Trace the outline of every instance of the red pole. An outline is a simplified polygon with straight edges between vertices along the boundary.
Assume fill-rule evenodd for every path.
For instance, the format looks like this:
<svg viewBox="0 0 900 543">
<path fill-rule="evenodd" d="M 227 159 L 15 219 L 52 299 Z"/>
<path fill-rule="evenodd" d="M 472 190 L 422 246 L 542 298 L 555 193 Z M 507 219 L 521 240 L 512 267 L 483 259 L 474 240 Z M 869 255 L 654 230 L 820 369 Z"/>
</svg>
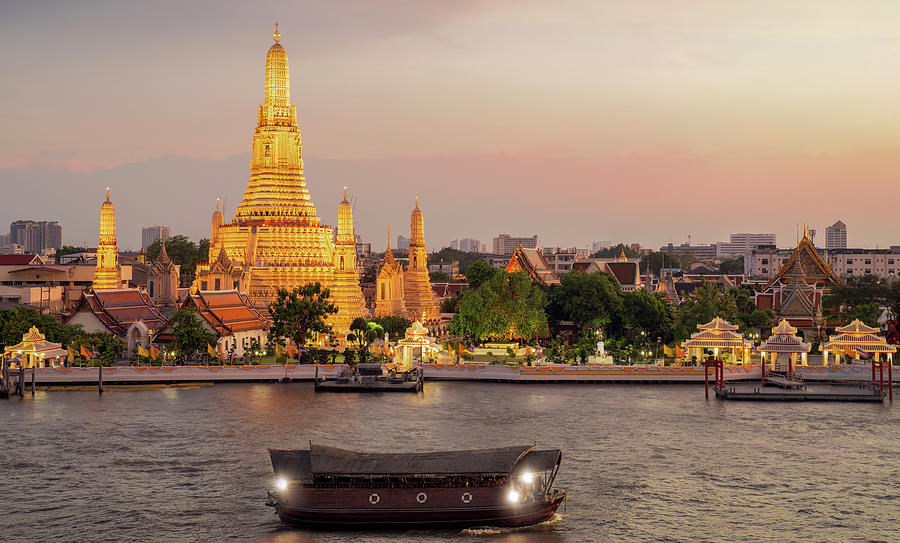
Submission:
<svg viewBox="0 0 900 543">
<path fill-rule="evenodd" d="M 765 359 L 761 359 L 761 371 L 762 385 L 763 389 L 765 387 L 766 371 L 766 366 Z"/>
<path fill-rule="evenodd" d="M 892 382 L 893 384 L 892 375 L 892 361 L 888 358 L 888 364 L 889 398 L 892 403 L 893 397 L 893 389 Z"/>
<path fill-rule="evenodd" d="M 708 383 L 709 379 L 708 370 L 709 365 L 707 360 L 704 364 L 705 368 L 705 396 L 707 400 L 708 398 Z"/>
<path fill-rule="evenodd" d="M 872 380 L 873 388 L 874 390 L 876 384 L 875 365 L 875 358 L 874 355 L 871 362 L 872 372 Z"/>
<path fill-rule="evenodd" d="M 884 387 L 884 366 L 883 362 L 879 362 L 880 384 L 880 389 L 882 397 L 883 397 Z"/>
</svg>

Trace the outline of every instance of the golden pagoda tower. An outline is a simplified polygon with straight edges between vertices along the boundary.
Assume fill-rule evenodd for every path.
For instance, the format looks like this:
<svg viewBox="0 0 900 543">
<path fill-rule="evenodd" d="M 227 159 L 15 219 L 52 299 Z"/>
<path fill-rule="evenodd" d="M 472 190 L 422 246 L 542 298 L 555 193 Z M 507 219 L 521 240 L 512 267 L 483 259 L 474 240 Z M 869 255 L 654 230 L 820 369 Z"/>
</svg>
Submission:
<svg viewBox="0 0 900 543">
<path fill-rule="evenodd" d="M 404 301 L 404 275 L 402 267 L 394 258 L 390 244 L 390 233 L 388 228 L 388 242 L 382 267 L 376 279 L 376 299 L 375 316 L 394 316 L 407 317 L 407 311 Z"/>
<path fill-rule="evenodd" d="M 220 210 L 213 214 L 209 262 L 198 265 L 195 289 L 209 282 L 207 278 L 213 262 L 223 250 L 229 262 L 242 272 L 247 281 L 246 293 L 257 306 L 266 306 L 274 299 L 279 288 L 291 289 L 315 282 L 330 288 L 334 285 L 335 255 L 331 227 L 321 224 L 307 190 L 303 170 L 301 134 L 297 121 L 296 109 L 290 98 L 288 54 L 280 43 L 280 34 L 276 22 L 274 37 L 275 43 L 269 48 L 266 59 L 264 99 L 258 110 L 258 120 L 251 148 L 250 175 L 247 188 L 231 222 L 224 223 Z M 335 301 L 346 316 L 362 308 L 362 302 L 352 307 L 340 307 L 344 303 L 357 303 L 355 296 Z"/>
<path fill-rule="evenodd" d="M 216 210 L 213 212 L 211 222 L 211 231 L 209 251 L 207 261 L 211 263 L 216 259 L 218 253 L 213 251 L 216 249 L 220 249 L 221 245 L 219 242 L 219 229 L 224 223 L 224 218 L 220 206 L 220 200 L 217 198 Z"/>
<path fill-rule="evenodd" d="M 428 271 L 426 247 L 425 243 L 423 214 L 418 205 L 418 197 L 416 197 L 415 207 L 411 214 L 411 230 L 409 252 L 409 265 L 404 275 L 404 291 L 405 305 L 411 316 L 424 322 L 437 317 L 439 313 L 439 306 L 432 288 Z"/>
<path fill-rule="evenodd" d="M 354 232 L 352 207 L 347 198 L 347 190 L 344 186 L 344 198 L 338 209 L 338 222 L 334 255 L 334 279 L 330 289 L 330 295 L 332 302 L 338 306 L 338 312 L 329 318 L 329 324 L 342 336 L 349 332 L 350 325 L 356 318 L 367 316 L 364 299 L 359 283 L 359 277 L 357 272 L 356 243 Z"/>
<path fill-rule="evenodd" d="M 118 252 L 115 222 L 115 210 L 110 198 L 109 186 L 107 188 L 106 199 L 101 206 L 99 235 L 97 249 L 97 261 L 93 289 L 99 290 L 121 289 L 120 270 L 118 260 Z"/>
</svg>

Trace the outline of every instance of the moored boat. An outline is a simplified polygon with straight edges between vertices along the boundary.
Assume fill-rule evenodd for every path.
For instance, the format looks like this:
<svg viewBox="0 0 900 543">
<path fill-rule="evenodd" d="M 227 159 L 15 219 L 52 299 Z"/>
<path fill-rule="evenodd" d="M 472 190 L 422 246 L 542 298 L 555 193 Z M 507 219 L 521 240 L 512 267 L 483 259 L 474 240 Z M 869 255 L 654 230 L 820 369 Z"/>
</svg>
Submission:
<svg viewBox="0 0 900 543">
<path fill-rule="evenodd" d="M 278 490 L 269 493 L 268 505 L 273 506 L 282 523 L 292 527 L 345 528 L 461 527 L 482 526 L 513 527 L 527 526 L 550 520 L 567 495 L 553 486 L 561 461 L 561 450 L 536 450 L 535 445 L 476 450 L 418 453 L 364 453 L 311 444 L 309 449 L 293 450 L 269 449 Z"/>
<path fill-rule="evenodd" d="M 323 392 L 420 392 L 423 388 L 423 371 L 419 366 L 408 371 L 399 372 L 391 370 L 385 374 L 382 364 L 357 364 L 352 367 L 345 367 L 338 376 L 332 379 L 328 379 L 319 376 L 317 366 L 315 380 L 315 390 Z"/>
</svg>

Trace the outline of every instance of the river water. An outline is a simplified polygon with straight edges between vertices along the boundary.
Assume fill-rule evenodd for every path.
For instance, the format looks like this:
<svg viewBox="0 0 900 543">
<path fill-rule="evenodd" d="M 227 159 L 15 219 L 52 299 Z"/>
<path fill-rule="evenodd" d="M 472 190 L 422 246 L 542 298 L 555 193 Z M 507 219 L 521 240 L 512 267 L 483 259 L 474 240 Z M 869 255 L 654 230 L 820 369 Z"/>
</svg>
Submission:
<svg viewBox="0 0 900 543">
<path fill-rule="evenodd" d="M 0 429 L 0 541 L 249 541 L 294 543 L 451 541 L 505 543 L 631 541 L 900 541 L 900 408 L 886 405 L 829 403 L 726 403 L 704 399 L 702 387 L 687 385 L 533 385 L 427 382 L 424 394 L 316 394 L 309 383 L 196 386 L 95 391 L 52 391 L 0 403 L 4 421 Z M 301 447 L 310 440 L 349 448 L 383 451 L 462 449 L 531 443 L 564 449 L 558 483 L 570 493 L 567 511 L 550 523 L 529 529 L 368 533 L 308 532 L 282 528 L 264 500 L 273 478 L 265 447 Z"/>
</svg>

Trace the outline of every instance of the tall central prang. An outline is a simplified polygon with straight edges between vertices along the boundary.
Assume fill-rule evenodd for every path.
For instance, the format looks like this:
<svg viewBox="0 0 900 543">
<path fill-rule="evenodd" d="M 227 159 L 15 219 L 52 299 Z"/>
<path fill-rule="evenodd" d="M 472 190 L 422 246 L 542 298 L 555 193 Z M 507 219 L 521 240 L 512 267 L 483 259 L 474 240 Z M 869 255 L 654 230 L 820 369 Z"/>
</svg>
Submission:
<svg viewBox="0 0 900 543">
<path fill-rule="evenodd" d="M 332 227 L 321 224 L 309 196 L 303 172 L 302 143 L 295 105 L 291 102 L 288 55 L 280 42 L 281 36 L 276 22 L 274 37 L 275 43 L 269 48 L 266 59 L 264 101 L 259 107 L 257 124 L 252 143 L 249 181 L 234 218 L 226 225 L 218 208 L 213 217 L 208 263 L 198 265 L 194 288 L 200 290 L 243 289 L 257 306 L 266 306 L 274 299 L 279 288 L 290 289 L 314 282 L 320 282 L 338 295 L 333 300 L 340 312 L 329 321 L 342 333 L 354 317 L 364 315 L 363 301 L 355 269 L 349 269 L 350 262 L 345 251 L 337 251 L 332 241 Z M 341 212 L 352 218 L 352 213 L 345 198 Z"/>
</svg>

